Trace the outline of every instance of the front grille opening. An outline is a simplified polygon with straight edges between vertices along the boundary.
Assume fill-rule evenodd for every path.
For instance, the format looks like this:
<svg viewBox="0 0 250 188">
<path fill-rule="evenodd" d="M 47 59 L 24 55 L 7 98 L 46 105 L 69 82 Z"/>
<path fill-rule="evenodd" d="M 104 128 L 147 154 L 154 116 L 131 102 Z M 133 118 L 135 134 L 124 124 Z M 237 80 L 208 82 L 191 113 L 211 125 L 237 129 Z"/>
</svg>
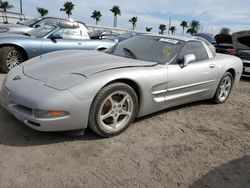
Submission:
<svg viewBox="0 0 250 188">
<path fill-rule="evenodd" d="M 26 115 L 32 116 L 33 111 L 31 111 L 33 110 L 29 108 L 22 105 L 17 104 L 10 106 L 17 111 L 23 114 L 27 114 Z"/>
<path fill-rule="evenodd" d="M 244 63 L 243 61 L 243 66 L 246 67 L 250 67 L 250 63 Z"/>
<path fill-rule="evenodd" d="M 40 127 L 41 125 L 38 123 L 28 120 L 27 123 L 31 125 L 36 127 Z"/>
<path fill-rule="evenodd" d="M 242 59 L 243 60 L 250 60 L 250 54 L 244 53 L 239 52 L 238 55 L 238 57 Z"/>
</svg>

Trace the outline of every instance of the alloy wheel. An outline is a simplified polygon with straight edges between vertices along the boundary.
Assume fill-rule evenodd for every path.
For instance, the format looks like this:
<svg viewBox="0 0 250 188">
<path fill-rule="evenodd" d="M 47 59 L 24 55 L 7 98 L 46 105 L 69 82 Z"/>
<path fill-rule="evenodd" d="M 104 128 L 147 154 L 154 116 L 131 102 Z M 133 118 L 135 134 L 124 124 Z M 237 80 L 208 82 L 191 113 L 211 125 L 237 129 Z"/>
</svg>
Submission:
<svg viewBox="0 0 250 188">
<path fill-rule="evenodd" d="M 6 60 L 6 64 L 9 69 L 9 70 L 17 66 L 22 63 L 23 57 L 22 59 L 22 54 L 18 51 L 14 49 L 10 51 L 7 55 Z"/>
<path fill-rule="evenodd" d="M 232 85 L 232 80 L 230 76 L 225 76 L 227 77 L 224 77 L 220 85 L 219 92 L 219 96 L 218 98 L 220 102 L 222 102 L 226 100 L 230 92 Z"/>
<path fill-rule="evenodd" d="M 130 120 L 131 118 L 134 106 L 133 104 L 133 100 L 130 94 L 124 91 L 117 91 L 112 93 L 105 98 L 101 104 L 98 115 L 98 120 L 100 124 L 101 127 L 105 130 L 109 132 L 115 132 L 120 130 L 124 128 Z"/>
</svg>

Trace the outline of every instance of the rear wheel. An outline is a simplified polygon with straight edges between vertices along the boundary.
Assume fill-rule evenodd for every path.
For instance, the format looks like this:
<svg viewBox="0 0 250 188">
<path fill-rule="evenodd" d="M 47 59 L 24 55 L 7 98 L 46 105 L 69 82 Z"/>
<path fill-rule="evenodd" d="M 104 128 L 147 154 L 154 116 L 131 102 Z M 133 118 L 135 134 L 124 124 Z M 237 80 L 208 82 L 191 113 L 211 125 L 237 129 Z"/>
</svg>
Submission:
<svg viewBox="0 0 250 188">
<path fill-rule="evenodd" d="M 231 91 L 233 83 L 233 78 L 231 73 L 227 72 L 223 75 L 223 76 L 219 84 L 214 97 L 213 100 L 214 102 L 219 104 L 225 102 L 229 95 Z"/>
<path fill-rule="evenodd" d="M 4 47 L 0 48 L 0 66 L 1 72 L 3 72 L 7 73 L 8 71 L 22 63 L 24 61 L 24 57 L 21 51 L 15 47 Z"/>
<path fill-rule="evenodd" d="M 125 84 L 121 83 L 115 83 L 107 86 L 100 90 L 100 91 L 95 98 L 91 107 L 89 118 L 89 125 L 91 129 L 99 135 L 105 137 L 109 137 L 114 136 L 124 131 L 131 124 L 135 117 L 137 112 L 138 106 L 138 101 L 137 96 L 133 89 L 129 86 Z"/>
</svg>

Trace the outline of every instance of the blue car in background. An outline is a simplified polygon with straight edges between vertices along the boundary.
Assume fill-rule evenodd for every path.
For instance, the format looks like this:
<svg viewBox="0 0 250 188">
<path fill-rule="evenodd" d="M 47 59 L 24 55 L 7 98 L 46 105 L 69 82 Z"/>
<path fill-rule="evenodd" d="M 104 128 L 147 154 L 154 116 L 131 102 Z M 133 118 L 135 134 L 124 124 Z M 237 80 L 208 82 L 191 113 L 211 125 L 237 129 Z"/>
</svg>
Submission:
<svg viewBox="0 0 250 188">
<path fill-rule="evenodd" d="M 67 20 L 60 20 L 57 25 L 45 25 L 32 30 L 26 33 L 20 34 L 0 34 L 0 72 L 7 72 L 11 69 L 25 61 L 31 58 L 50 52 L 60 50 L 70 50 L 74 49 L 79 50 L 104 50 L 111 47 L 117 43 L 115 41 L 105 40 L 91 40 L 87 33 L 86 26 L 78 22 Z"/>
</svg>

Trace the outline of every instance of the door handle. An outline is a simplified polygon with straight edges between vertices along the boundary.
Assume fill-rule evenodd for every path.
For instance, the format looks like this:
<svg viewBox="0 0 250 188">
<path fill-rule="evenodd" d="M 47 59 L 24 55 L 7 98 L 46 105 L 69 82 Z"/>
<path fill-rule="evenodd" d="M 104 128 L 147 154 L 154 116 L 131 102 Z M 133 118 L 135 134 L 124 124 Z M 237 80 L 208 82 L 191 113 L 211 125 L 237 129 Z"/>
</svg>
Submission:
<svg viewBox="0 0 250 188">
<path fill-rule="evenodd" d="M 82 43 L 77 43 L 78 45 L 82 45 Z"/>
<path fill-rule="evenodd" d="M 211 64 L 210 63 L 209 68 L 214 68 L 215 66 L 215 64 Z"/>
</svg>

